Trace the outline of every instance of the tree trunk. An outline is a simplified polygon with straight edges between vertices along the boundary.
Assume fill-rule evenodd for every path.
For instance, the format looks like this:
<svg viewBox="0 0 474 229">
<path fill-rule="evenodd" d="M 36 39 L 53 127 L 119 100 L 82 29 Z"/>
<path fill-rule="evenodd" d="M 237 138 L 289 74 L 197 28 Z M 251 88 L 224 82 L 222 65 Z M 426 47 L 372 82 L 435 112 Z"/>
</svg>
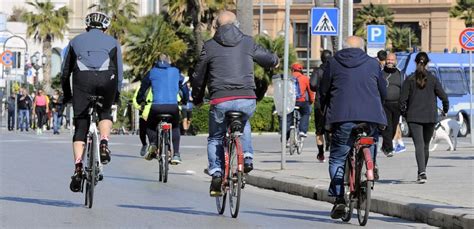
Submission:
<svg viewBox="0 0 474 229">
<path fill-rule="evenodd" d="M 43 42 L 42 49 L 43 49 L 43 53 L 46 57 L 46 62 L 41 64 L 43 64 L 43 82 L 44 88 L 43 88 L 46 93 L 51 93 L 51 63 L 52 51 L 51 38 L 47 37 Z"/>
<path fill-rule="evenodd" d="M 195 39 L 195 45 L 194 50 L 196 51 L 195 56 L 197 60 L 199 56 L 204 42 L 203 43 L 202 33 L 201 16 L 200 11 L 201 13 L 201 2 L 198 0 L 192 0 L 191 3 L 193 5 L 192 16 L 192 20 L 193 28 L 194 26 L 193 32 Z"/>
<path fill-rule="evenodd" d="M 237 18 L 240 23 L 240 28 L 243 33 L 249 35 L 249 36 L 253 36 L 253 1 L 245 0 L 238 0 L 237 3 Z"/>
</svg>

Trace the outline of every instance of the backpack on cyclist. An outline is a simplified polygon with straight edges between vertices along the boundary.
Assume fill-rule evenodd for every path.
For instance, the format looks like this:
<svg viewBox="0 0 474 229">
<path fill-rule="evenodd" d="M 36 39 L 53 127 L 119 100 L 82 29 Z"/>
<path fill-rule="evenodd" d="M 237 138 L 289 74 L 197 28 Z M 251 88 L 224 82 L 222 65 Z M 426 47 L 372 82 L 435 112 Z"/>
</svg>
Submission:
<svg viewBox="0 0 474 229">
<path fill-rule="evenodd" d="M 303 95 L 302 94 L 300 88 L 299 82 L 297 78 L 293 78 L 295 91 L 296 99 L 297 100 L 301 98 L 302 98 Z"/>
</svg>

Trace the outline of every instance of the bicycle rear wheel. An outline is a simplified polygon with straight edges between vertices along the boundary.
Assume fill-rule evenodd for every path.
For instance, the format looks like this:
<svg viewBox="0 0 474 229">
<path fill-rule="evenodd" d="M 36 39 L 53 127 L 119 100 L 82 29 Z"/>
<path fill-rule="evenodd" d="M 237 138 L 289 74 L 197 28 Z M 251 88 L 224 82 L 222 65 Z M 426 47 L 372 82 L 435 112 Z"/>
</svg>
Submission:
<svg viewBox="0 0 474 229">
<path fill-rule="evenodd" d="M 367 179 L 367 171 L 366 162 L 364 158 L 362 152 L 358 156 L 359 158 L 357 164 L 356 177 L 356 181 L 358 184 L 357 212 L 357 213 L 360 226 L 365 226 L 368 220 L 370 210 L 371 200 L 371 193 L 373 182 Z M 369 150 L 367 147 L 362 150 Z"/>
<path fill-rule="evenodd" d="M 164 152 L 164 157 L 160 157 L 165 160 L 163 161 L 162 159 L 163 178 L 163 183 L 167 183 L 168 178 L 168 174 L 170 158 L 169 152 L 170 148 L 169 141 L 169 132 L 167 131 L 165 132 L 163 132 L 162 141 L 161 146 L 162 144 L 161 153 L 162 155 Z"/>
<path fill-rule="evenodd" d="M 229 151 L 230 155 L 229 172 L 229 205 L 232 217 L 235 218 L 238 216 L 240 205 L 241 192 L 242 184 L 242 180 L 243 172 L 239 170 L 238 154 L 243 153 L 238 151 L 241 150 L 240 142 L 238 138 L 236 138 L 231 146 Z"/>
<path fill-rule="evenodd" d="M 88 148 L 88 157 L 87 166 L 88 166 L 87 170 L 86 193 L 86 205 L 90 208 L 92 208 L 94 196 L 94 191 L 96 182 L 97 172 L 97 161 L 95 156 L 98 149 L 97 146 L 97 141 L 98 141 L 94 135 L 89 139 L 91 139 L 90 144 Z"/>
<path fill-rule="evenodd" d="M 301 154 L 303 150 L 304 140 L 304 138 L 299 136 L 297 136 L 297 154 Z"/>
<path fill-rule="evenodd" d="M 341 218 L 344 222 L 346 222 L 350 221 L 353 212 L 354 204 L 350 189 L 350 179 L 351 167 L 349 155 L 346 161 L 345 165 L 344 182 L 344 197 L 346 204 L 346 211 L 345 215 Z"/>
<path fill-rule="evenodd" d="M 289 151 L 290 155 L 293 155 L 297 149 L 296 144 L 296 131 L 294 127 L 290 127 L 289 140 Z"/>
</svg>

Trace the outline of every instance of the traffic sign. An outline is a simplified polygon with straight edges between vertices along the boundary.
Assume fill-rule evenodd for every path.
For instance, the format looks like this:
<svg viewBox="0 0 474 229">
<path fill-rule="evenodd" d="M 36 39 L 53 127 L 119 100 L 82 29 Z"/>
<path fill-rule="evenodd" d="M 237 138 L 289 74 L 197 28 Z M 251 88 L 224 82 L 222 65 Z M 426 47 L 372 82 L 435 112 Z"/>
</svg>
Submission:
<svg viewBox="0 0 474 229">
<path fill-rule="evenodd" d="M 386 42 L 386 29 L 385 25 L 368 25 L 367 28 L 367 43 L 370 44 L 385 44 Z"/>
<path fill-rule="evenodd" d="M 338 18 L 339 12 L 338 8 L 316 8 L 316 7 L 311 9 L 311 35 L 335 36 L 338 34 L 339 28 Z"/>
<path fill-rule="evenodd" d="M 459 38 L 460 45 L 461 45 L 463 49 L 470 51 L 474 51 L 474 28 L 467 28 L 461 32 Z"/>
<path fill-rule="evenodd" d="M 4 51 L 0 56 L 0 61 L 3 65 L 8 66 L 12 66 L 13 62 L 13 59 L 14 57 L 12 52 L 8 50 Z"/>
</svg>

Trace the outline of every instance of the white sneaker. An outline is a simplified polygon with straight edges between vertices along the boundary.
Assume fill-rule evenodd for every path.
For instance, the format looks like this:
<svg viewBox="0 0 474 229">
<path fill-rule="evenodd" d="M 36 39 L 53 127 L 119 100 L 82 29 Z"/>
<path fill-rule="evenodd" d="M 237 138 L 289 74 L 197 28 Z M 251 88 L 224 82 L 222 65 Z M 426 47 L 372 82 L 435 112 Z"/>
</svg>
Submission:
<svg viewBox="0 0 474 229">
<path fill-rule="evenodd" d="M 307 134 L 303 132 L 301 132 L 300 131 L 299 136 L 305 138 L 307 137 Z"/>
</svg>

